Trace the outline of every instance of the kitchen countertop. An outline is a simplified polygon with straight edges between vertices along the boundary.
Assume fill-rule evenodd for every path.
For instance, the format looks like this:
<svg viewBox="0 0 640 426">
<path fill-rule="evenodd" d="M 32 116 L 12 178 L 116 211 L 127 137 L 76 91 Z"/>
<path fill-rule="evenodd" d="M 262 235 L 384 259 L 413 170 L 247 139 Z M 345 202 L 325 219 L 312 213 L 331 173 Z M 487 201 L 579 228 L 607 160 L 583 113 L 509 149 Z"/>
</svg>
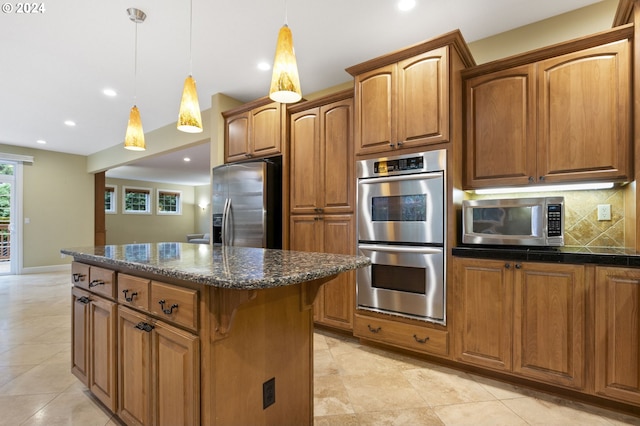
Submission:
<svg viewBox="0 0 640 426">
<path fill-rule="evenodd" d="M 600 247 L 591 248 L 574 246 L 554 247 L 493 246 L 481 246 L 461 245 L 452 249 L 452 256 L 472 258 L 484 258 L 517 261 L 531 261 L 555 263 L 584 264 L 594 264 L 629 267 L 640 267 L 640 254 L 632 249 Z"/>
<path fill-rule="evenodd" d="M 240 247 L 213 247 L 209 245 L 172 242 L 69 248 L 61 249 L 61 253 L 72 256 L 78 261 L 131 270 L 223 288 L 236 289 L 263 289 L 291 285 L 323 278 L 369 265 L 370 261 L 367 257 L 333 254 Z"/>
</svg>

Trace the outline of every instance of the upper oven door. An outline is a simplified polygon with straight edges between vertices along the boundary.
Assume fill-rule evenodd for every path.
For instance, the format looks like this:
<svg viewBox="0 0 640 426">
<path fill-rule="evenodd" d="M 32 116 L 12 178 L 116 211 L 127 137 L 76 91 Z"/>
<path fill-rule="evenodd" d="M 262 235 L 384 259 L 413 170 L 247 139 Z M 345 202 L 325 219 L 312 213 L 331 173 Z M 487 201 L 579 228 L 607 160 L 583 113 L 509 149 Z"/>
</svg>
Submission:
<svg viewBox="0 0 640 426">
<path fill-rule="evenodd" d="M 443 244 L 444 234 L 444 172 L 430 172 L 407 175 L 392 176 L 358 179 L 358 235 L 360 241 L 409 243 L 420 243 Z"/>
</svg>

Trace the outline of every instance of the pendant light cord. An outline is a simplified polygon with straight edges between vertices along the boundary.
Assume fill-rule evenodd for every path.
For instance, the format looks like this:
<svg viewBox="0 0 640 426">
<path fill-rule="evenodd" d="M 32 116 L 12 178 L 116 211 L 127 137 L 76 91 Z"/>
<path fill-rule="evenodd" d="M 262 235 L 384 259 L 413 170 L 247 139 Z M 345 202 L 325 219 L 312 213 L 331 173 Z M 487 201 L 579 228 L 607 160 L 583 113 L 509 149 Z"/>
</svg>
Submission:
<svg viewBox="0 0 640 426">
<path fill-rule="evenodd" d="M 289 26 L 288 25 L 288 13 L 287 0 L 284 1 L 285 11 L 285 25 Z"/>
<path fill-rule="evenodd" d="M 136 104 L 137 98 L 137 61 L 138 29 L 138 24 L 139 23 L 135 22 L 135 35 L 134 56 L 134 104 Z"/>
<path fill-rule="evenodd" d="M 190 0 L 190 15 L 189 26 L 190 30 L 189 43 L 189 54 L 190 58 L 189 65 L 189 73 L 192 77 L 192 25 L 193 15 L 192 10 L 193 0 Z"/>
</svg>

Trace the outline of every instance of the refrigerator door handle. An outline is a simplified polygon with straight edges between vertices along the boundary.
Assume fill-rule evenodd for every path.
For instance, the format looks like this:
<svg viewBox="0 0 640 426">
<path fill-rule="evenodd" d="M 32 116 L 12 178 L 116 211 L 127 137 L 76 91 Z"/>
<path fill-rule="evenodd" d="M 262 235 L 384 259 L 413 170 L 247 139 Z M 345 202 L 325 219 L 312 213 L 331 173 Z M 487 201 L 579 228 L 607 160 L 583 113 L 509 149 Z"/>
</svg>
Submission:
<svg viewBox="0 0 640 426">
<path fill-rule="evenodd" d="M 225 201 L 223 209 L 222 217 L 221 234 L 221 242 L 223 246 L 227 246 L 227 231 L 228 211 L 229 198 L 226 198 Z"/>
</svg>

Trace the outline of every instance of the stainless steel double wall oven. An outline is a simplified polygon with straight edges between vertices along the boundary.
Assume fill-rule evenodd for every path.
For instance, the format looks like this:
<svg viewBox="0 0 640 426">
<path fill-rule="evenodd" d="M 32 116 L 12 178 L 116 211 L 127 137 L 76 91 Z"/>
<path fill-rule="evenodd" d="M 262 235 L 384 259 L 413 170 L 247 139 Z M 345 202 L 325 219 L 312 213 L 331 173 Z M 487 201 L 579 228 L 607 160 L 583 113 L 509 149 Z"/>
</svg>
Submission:
<svg viewBox="0 0 640 426">
<path fill-rule="evenodd" d="M 357 300 L 358 308 L 401 315 L 446 324 L 445 232 L 446 210 L 446 150 L 430 151 L 361 161 L 357 161 L 358 195 L 358 246 L 360 254 L 367 256 L 373 261 L 369 267 L 359 269 L 357 273 Z"/>
</svg>

